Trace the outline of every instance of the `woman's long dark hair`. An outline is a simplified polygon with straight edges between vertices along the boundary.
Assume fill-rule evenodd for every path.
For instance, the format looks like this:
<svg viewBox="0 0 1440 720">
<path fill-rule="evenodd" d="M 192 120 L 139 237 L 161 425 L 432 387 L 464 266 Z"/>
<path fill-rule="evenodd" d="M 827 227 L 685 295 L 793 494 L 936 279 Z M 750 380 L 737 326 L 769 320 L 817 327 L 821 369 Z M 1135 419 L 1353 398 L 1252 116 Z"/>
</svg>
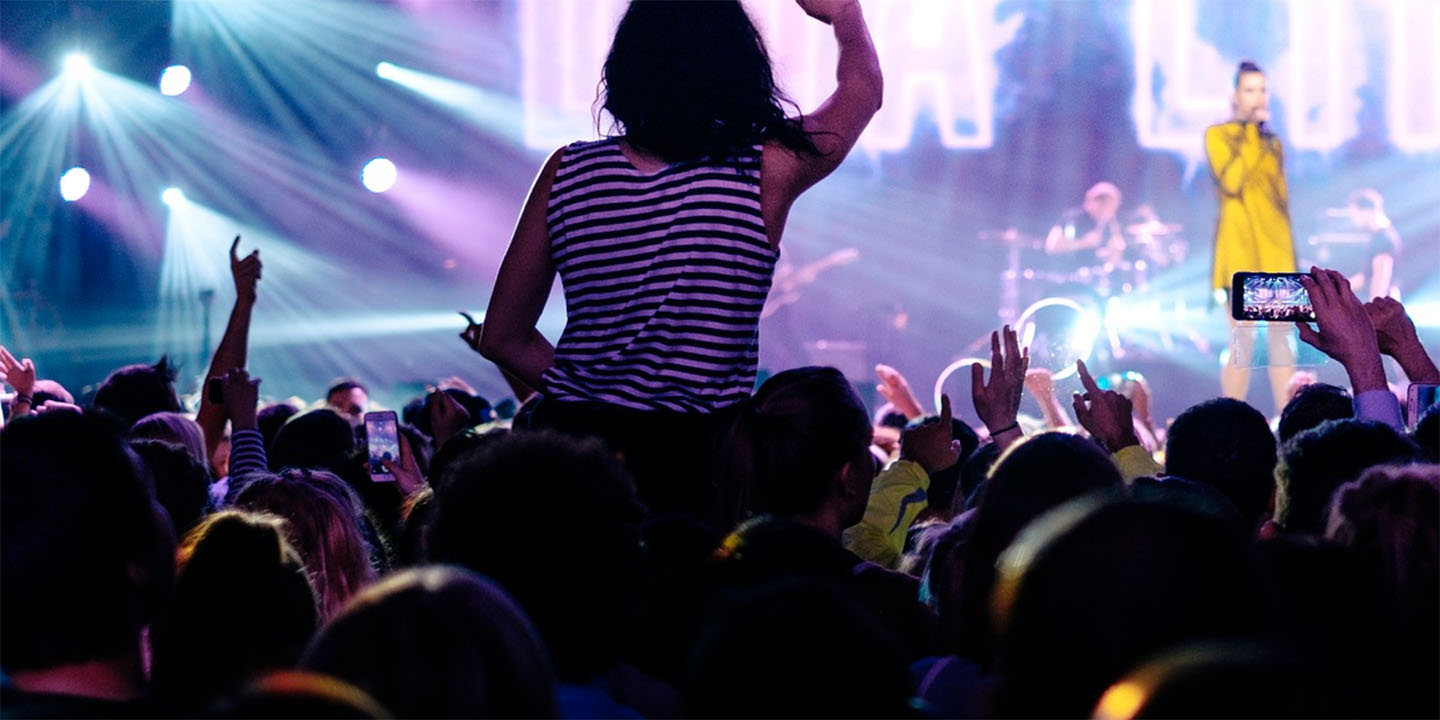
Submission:
<svg viewBox="0 0 1440 720">
<path fill-rule="evenodd" d="M 711 158 L 722 159 L 756 143 L 774 139 L 794 151 L 818 154 L 818 149 L 798 121 L 787 117 L 781 105 L 795 106 L 776 85 L 763 39 L 738 0 L 633 0 L 619 24 L 603 69 L 599 101 L 631 144 L 674 162 Z"/>
</svg>

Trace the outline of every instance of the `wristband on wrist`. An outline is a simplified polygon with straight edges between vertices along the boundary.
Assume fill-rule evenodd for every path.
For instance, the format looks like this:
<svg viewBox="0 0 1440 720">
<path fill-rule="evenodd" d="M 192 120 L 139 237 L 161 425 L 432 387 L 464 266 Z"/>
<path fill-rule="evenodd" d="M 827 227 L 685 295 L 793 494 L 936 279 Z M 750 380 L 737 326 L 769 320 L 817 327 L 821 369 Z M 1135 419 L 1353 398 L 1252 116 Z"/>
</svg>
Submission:
<svg viewBox="0 0 1440 720">
<path fill-rule="evenodd" d="M 991 437 L 993 438 L 1013 430 L 1019 429 L 1018 421 L 999 430 L 991 431 Z"/>
<path fill-rule="evenodd" d="M 12 400 L 12 405 L 22 403 L 29 405 L 32 404 L 32 396 L 25 394 L 17 393 Z"/>
</svg>

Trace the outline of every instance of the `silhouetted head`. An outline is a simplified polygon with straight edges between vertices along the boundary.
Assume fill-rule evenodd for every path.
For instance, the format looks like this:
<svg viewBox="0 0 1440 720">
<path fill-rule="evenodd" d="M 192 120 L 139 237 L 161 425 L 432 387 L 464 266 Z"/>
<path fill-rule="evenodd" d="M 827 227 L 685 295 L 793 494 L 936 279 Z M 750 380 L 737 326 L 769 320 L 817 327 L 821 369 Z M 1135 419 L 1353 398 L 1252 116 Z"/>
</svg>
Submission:
<svg viewBox="0 0 1440 720">
<path fill-rule="evenodd" d="M 633 145 L 675 162 L 712 157 L 721 158 L 774 138 L 793 150 L 816 153 L 815 146 L 796 121 L 787 118 L 783 105 L 791 104 L 777 87 L 763 40 L 741 4 L 734 0 L 712 2 L 632 1 L 619 24 L 603 68 L 599 101 Z"/>
<path fill-rule="evenodd" d="M 1440 466 L 1416 465 L 1371 468 L 1358 480 L 1343 485 L 1336 491 L 1330 510 L 1326 536 L 1335 542 L 1353 549 L 1376 571 L 1395 598 L 1423 613 L 1433 611 L 1440 596 Z"/>
<path fill-rule="evenodd" d="M 374 580 L 376 573 L 371 561 L 371 549 L 364 535 L 361 502 L 344 482 L 329 472 L 300 469 L 288 469 L 279 473 L 257 472 L 244 475 L 230 489 L 229 504 L 243 509 L 274 514 L 286 520 L 287 538 L 305 561 L 324 617 L 331 615 L 353 594 Z"/>
<path fill-rule="evenodd" d="M 317 602 L 302 559 L 285 538 L 285 522 L 276 516 L 226 509 L 205 519 L 188 534 L 179 549 L 180 565 L 174 595 L 152 629 L 154 691 L 166 701 L 195 712 L 261 673 L 294 665 L 319 622 Z"/>
<path fill-rule="evenodd" d="M 769 378 L 756 392 L 745 409 L 739 413 L 730 431 L 729 483 L 739 494 L 737 506 L 744 512 L 785 516 L 812 516 L 828 508 L 853 525 L 861 519 L 874 471 L 874 461 L 868 452 L 873 430 L 861 399 L 840 371 L 829 367 L 802 367 L 784 371 Z"/>
<path fill-rule="evenodd" d="M 1295 436 L 1283 448 L 1281 461 L 1275 472 L 1275 522 L 1287 532 L 1320 535 L 1325 532 L 1326 519 L 1332 496 L 1337 488 L 1360 477 L 1368 467 L 1385 464 L 1404 464 L 1421 459 L 1419 448 L 1404 435 L 1382 423 L 1357 420 L 1331 420 Z"/>
<path fill-rule="evenodd" d="M 92 403 L 94 407 L 106 410 L 118 416 L 127 426 L 131 426 L 145 416 L 158 412 L 180 412 L 182 408 L 173 385 L 176 375 L 176 371 L 165 355 L 154 365 L 137 364 L 125 366 L 112 372 L 97 390 Z"/>
<path fill-rule="evenodd" d="M 287 467 L 321 469 L 339 473 L 345 466 L 347 459 L 355 448 L 356 442 L 354 430 L 349 422 L 331 409 L 322 408 L 294 416 L 279 429 L 269 452 L 269 466 L 276 470 Z"/>
<path fill-rule="evenodd" d="M 554 677 L 545 648 L 524 613 L 498 586 L 471 572 L 454 567 L 434 566 L 399 572 L 359 593 L 321 631 L 307 652 L 303 666 L 354 683 L 400 717 L 553 717 L 556 711 Z"/>
<path fill-rule="evenodd" d="M 169 594 L 173 576 L 175 539 L 166 514 L 156 501 L 147 469 L 123 441 L 124 428 L 104 413 L 52 412 L 18 418 L 0 431 L 0 569 L 0 604 L 6 619 L 0 626 L 0 665 L 7 674 L 124 657 L 138 651 L 140 633 Z"/>
<path fill-rule="evenodd" d="M 938 587 L 931 589 L 945 594 L 937 597 L 941 618 L 941 633 L 950 648 L 983 663 L 990 660 L 993 633 L 987 612 L 996 559 L 1028 523 L 1053 508 L 1075 498 L 1092 492 L 1119 491 L 1123 480 L 1109 456 L 1091 440 L 1066 433 L 1053 432 L 1032 436 L 1008 448 L 991 470 L 965 542 L 959 545 L 947 545 L 949 556 L 936 556 L 931 562 L 946 564 L 960 580 L 957 594 Z"/>
<path fill-rule="evenodd" d="M 169 516 L 176 537 L 184 537 L 185 533 L 203 517 L 210 504 L 209 488 L 211 481 L 210 473 L 183 447 L 163 440 L 133 439 L 128 444 L 147 466 L 153 479 L 157 499 Z"/>
<path fill-rule="evenodd" d="M 1263 414 L 1243 402 L 1227 398 L 1217 398 L 1190 407 L 1179 415 L 1170 428 L 1166 451 L 1166 474 L 1213 485 L 1232 501 L 1247 524 L 1257 527 L 1266 512 L 1273 489 L 1273 476 L 1276 460 L 1276 441 Z"/>
<path fill-rule="evenodd" d="M 261 407 L 257 413 L 257 429 L 261 432 L 268 453 L 272 451 L 275 438 L 283 425 L 301 411 L 289 402 L 276 402 Z"/>
<path fill-rule="evenodd" d="M 135 423 L 130 430 L 130 438 L 135 439 L 151 439 L 165 441 L 182 447 L 208 470 L 210 466 L 209 457 L 203 432 L 195 420 L 183 414 L 175 412 L 157 412 L 146 416 Z"/>
<path fill-rule="evenodd" d="M 1346 389 L 1326 383 L 1312 383 L 1299 388 L 1282 410 L 1278 428 L 1279 441 L 1282 445 L 1299 432 L 1315 427 L 1328 420 L 1345 419 L 1355 417 L 1352 397 Z"/>
<path fill-rule="evenodd" d="M 1167 651 L 1141 665 L 1108 689 L 1099 702 L 1092 717 L 1102 720 L 1129 720 L 1133 718 L 1228 717 L 1328 717 L 1335 707 L 1326 702 L 1325 687 L 1319 679 L 1307 673 L 1291 658 L 1273 649 L 1254 643 L 1230 642 L 1194 643 Z"/>
<path fill-rule="evenodd" d="M 544 432 L 507 435 L 451 463 L 436 490 L 437 514 L 428 536 L 432 561 L 460 565 L 491 578 L 515 598 L 546 640 L 561 681 L 585 682 L 618 661 L 641 563 L 640 525 L 643 515 L 631 478 L 614 455 L 598 441 Z"/>
<path fill-rule="evenodd" d="M 785 581 L 744 595 L 719 616 L 700 643 L 685 683 L 682 715 L 689 717 L 900 717 L 906 715 L 910 686 L 901 645 L 868 610 L 838 586 L 809 579 Z"/>
<path fill-rule="evenodd" d="M 1440 711 L 1440 618 L 1435 611 L 1440 605 L 1440 466 L 1416 464 L 1399 467 L 1377 467 L 1366 472 L 1359 480 L 1343 485 L 1335 494 L 1326 535 L 1337 543 L 1350 548 L 1383 591 L 1387 601 L 1386 617 L 1392 622 L 1391 648 L 1378 656 L 1392 658 L 1386 677 L 1390 685 L 1385 695 L 1392 700 L 1382 711 L 1405 717 L 1434 716 Z"/>
<path fill-rule="evenodd" d="M 359 688 L 336 678 L 317 673 L 294 670 L 282 670 L 265 675 L 217 705 L 215 715 L 221 718 L 322 718 L 345 719 L 366 718 L 376 720 L 393 717 L 391 712 Z"/>
<path fill-rule="evenodd" d="M 1084 499 L 1060 508 L 1033 523 L 1000 558 L 993 606 L 1000 637 L 997 669 L 1003 677 L 999 713 L 1006 716 L 1078 717 L 1088 715 L 1106 688 L 1147 657 L 1176 645 L 1200 641 L 1254 637 L 1261 627 L 1260 596 L 1249 560 L 1249 536 L 1214 516 L 1165 504 L 1127 500 L 1098 503 Z"/>
</svg>

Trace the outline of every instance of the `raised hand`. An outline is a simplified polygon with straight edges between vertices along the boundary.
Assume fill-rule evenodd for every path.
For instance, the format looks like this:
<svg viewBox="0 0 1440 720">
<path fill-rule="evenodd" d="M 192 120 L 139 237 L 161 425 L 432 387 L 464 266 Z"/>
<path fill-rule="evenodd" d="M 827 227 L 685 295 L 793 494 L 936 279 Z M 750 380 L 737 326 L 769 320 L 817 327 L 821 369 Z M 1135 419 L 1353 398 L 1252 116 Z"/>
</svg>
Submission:
<svg viewBox="0 0 1440 720">
<path fill-rule="evenodd" d="M 1378 297 L 1364 304 L 1364 308 L 1375 330 L 1377 342 L 1380 351 L 1397 359 L 1409 349 L 1420 345 L 1415 325 L 1400 302 L 1390 297 Z"/>
<path fill-rule="evenodd" d="M 472 420 L 467 410 L 453 397 L 449 393 L 438 390 L 431 394 L 428 409 L 429 417 L 435 445 L 439 447 L 470 424 Z"/>
<path fill-rule="evenodd" d="M 984 379 L 984 367 L 979 363 L 974 363 L 971 368 L 972 382 L 972 397 L 977 414 L 989 430 L 992 438 L 999 441 L 1002 434 L 1009 434 L 1006 443 L 1020 436 L 1017 420 L 1021 396 L 1029 363 L 1028 348 L 1022 351 L 1019 347 L 1017 334 L 1007 325 L 1003 329 L 1003 352 L 1002 347 L 1002 332 L 992 332 L 991 376 L 987 383 Z"/>
<path fill-rule="evenodd" d="M 242 236 L 236 235 L 230 249 L 230 267 L 237 293 L 237 298 L 243 302 L 253 303 L 257 297 L 256 286 L 261 276 L 262 266 L 258 248 L 242 259 L 238 257 L 237 250 Z"/>
<path fill-rule="evenodd" d="M 1103 448 L 1112 453 L 1131 445 L 1139 445 L 1139 440 L 1135 433 L 1132 416 L 1133 408 L 1131 401 L 1119 392 L 1100 389 L 1083 361 L 1077 361 L 1077 370 L 1086 393 L 1075 392 L 1072 402 L 1078 421 Z"/>
<path fill-rule="evenodd" d="M 908 419 L 913 420 L 924 416 L 925 412 L 914 395 L 905 377 L 894 368 L 884 364 L 876 364 L 875 371 L 880 383 L 875 387 L 881 395 Z"/>
<path fill-rule="evenodd" d="M 832 24 L 837 17 L 853 6 L 858 7 L 858 0 L 796 0 L 801 9 L 809 16 L 826 24 Z"/>
<path fill-rule="evenodd" d="M 402 432 L 398 437 L 400 449 L 400 455 L 399 462 L 388 458 L 381 459 L 382 466 L 394 477 L 398 489 L 406 496 L 420 489 L 424 488 L 427 484 L 419 469 L 407 437 Z M 367 470 L 370 464 L 366 463 Z"/>
<path fill-rule="evenodd" d="M 232 423 L 232 429 L 253 429 L 257 427 L 257 413 L 259 378 L 252 379 L 244 368 L 235 368 L 228 371 L 222 379 L 222 391 L 225 413 Z"/>
<path fill-rule="evenodd" d="M 0 381 L 10 385 L 16 392 L 18 396 L 32 397 L 36 380 L 36 373 L 32 359 L 26 358 L 18 361 L 5 347 L 0 346 Z"/>
<path fill-rule="evenodd" d="M 1299 280 L 1308 292 L 1316 318 L 1316 328 L 1307 323 L 1298 323 L 1300 339 L 1340 362 L 1350 376 L 1353 392 L 1358 393 L 1370 390 L 1387 388 L 1375 328 L 1364 306 L 1351 288 L 1348 279 L 1340 272 L 1312 267 L 1309 276 L 1302 276 Z"/>
<path fill-rule="evenodd" d="M 460 311 L 459 314 L 463 316 L 467 322 L 467 326 L 459 335 L 474 352 L 480 352 L 480 341 L 483 328 L 483 323 L 476 321 L 468 312 Z"/>
<path fill-rule="evenodd" d="M 928 419 L 903 430 L 900 441 L 900 455 L 902 459 L 914 461 L 931 474 L 950 468 L 960 460 L 961 444 L 953 435 L 951 403 L 948 395 L 942 395 L 940 417 Z"/>
</svg>

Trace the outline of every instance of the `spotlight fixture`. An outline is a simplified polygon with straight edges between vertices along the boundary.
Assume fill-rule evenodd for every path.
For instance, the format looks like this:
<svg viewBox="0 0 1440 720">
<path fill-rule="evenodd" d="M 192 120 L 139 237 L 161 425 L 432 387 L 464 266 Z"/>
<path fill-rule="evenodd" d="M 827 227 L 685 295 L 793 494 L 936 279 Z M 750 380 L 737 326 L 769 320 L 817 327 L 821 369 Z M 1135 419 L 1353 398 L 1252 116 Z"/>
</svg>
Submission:
<svg viewBox="0 0 1440 720">
<path fill-rule="evenodd" d="M 168 96 L 178 96 L 187 90 L 190 85 L 192 78 L 191 71 L 185 65 L 173 65 L 166 68 L 162 73 L 159 80 L 159 89 L 162 94 Z"/>
<path fill-rule="evenodd" d="M 63 71 L 66 76 L 79 80 L 83 80 L 89 77 L 94 71 L 94 67 L 91 60 L 88 55 L 79 52 L 67 55 L 63 61 Z"/>
<path fill-rule="evenodd" d="M 176 187 L 169 187 L 164 190 L 161 195 L 162 201 L 167 205 L 173 208 L 185 202 L 186 198 L 182 190 Z"/>
<path fill-rule="evenodd" d="M 361 173 L 362 182 L 367 189 L 375 193 L 382 193 L 392 188 L 398 176 L 396 167 L 392 161 L 383 157 L 377 157 L 367 162 Z"/>
<path fill-rule="evenodd" d="M 91 184 L 91 177 L 87 170 L 78 166 L 67 170 L 59 179 L 59 191 L 63 199 L 68 202 L 77 201 L 85 196 Z"/>
</svg>

